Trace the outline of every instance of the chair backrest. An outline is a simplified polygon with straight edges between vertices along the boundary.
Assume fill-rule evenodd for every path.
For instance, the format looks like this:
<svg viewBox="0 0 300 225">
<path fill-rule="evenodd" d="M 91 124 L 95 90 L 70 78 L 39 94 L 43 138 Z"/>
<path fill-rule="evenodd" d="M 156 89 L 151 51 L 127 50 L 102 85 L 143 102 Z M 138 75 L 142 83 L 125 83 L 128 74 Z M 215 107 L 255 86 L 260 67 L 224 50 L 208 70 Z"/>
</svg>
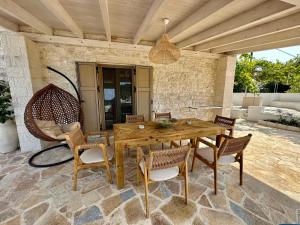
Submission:
<svg viewBox="0 0 300 225">
<path fill-rule="evenodd" d="M 144 122 L 144 115 L 126 115 L 126 123 L 133 123 Z"/>
<path fill-rule="evenodd" d="M 155 119 L 171 119 L 171 112 L 166 112 L 164 113 L 155 113 Z"/>
<path fill-rule="evenodd" d="M 247 136 L 237 138 L 227 137 L 222 143 L 221 147 L 219 148 L 218 155 L 220 157 L 222 155 L 241 154 L 242 152 L 247 146 L 252 136 L 252 134 L 248 134 Z"/>
<path fill-rule="evenodd" d="M 176 166 L 181 166 L 185 163 L 187 162 L 191 147 L 188 145 L 189 146 L 184 146 L 176 148 L 160 150 L 150 151 L 149 158 L 148 170 L 156 170 L 168 168 Z"/>
<path fill-rule="evenodd" d="M 235 123 L 236 120 L 231 118 L 220 116 L 217 115 L 215 118 L 214 123 L 224 127 L 232 127 L 236 124 Z"/>
<path fill-rule="evenodd" d="M 68 144 L 71 149 L 74 150 L 76 146 L 81 145 L 86 143 L 85 138 L 80 128 L 78 128 L 74 129 L 74 130 L 70 132 L 65 135 L 67 144 Z"/>
</svg>

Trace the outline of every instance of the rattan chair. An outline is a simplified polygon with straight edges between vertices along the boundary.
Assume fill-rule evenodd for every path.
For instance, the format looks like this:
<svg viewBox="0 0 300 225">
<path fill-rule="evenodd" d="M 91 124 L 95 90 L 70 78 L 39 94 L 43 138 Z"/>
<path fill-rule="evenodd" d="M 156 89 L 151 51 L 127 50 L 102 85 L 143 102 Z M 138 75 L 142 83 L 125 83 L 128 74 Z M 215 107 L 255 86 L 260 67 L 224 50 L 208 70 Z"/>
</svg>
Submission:
<svg viewBox="0 0 300 225">
<path fill-rule="evenodd" d="M 155 113 L 155 119 L 171 119 L 171 112 L 165 112 L 163 113 Z"/>
<path fill-rule="evenodd" d="M 171 112 L 164 112 L 162 113 L 155 113 L 155 119 L 156 121 L 163 120 L 167 120 L 172 118 L 171 116 Z M 164 149 L 169 147 L 169 145 L 164 143 L 163 144 L 162 142 L 161 147 L 158 145 L 151 145 L 151 148 L 154 149 L 162 149 L 160 148 Z"/>
<path fill-rule="evenodd" d="M 136 123 L 143 122 L 145 121 L 144 116 L 145 115 L 126 115 L 126 123 Z"/>
<path fill-rule="evenodd" d="M 199 143 L 203 143 L 205 145 L 209 148 L 195 148 L 193 158 L 191 171 L 193 171 L 194 166 L 196 158 L 200 160 L 208 166 L 214 170 L 214 184 L 215 194 L 217 194 L 217 165 L 223 165 L 230 164 L 235 162 L 239 162 L 240 166 L 240 185 L 244 184 L 243 183 L 243 151 L 248 144 L 250 140 L 252 135 L 248 134 L 247 136 L 236 138 L 231 137 L 227 135 L 221 135 L 221 138 L 224 138 L 224 140 L 219 148 L 215 145 L 201 138 L 197 138 L 196 146 L 199 146 Z"/>
<path fill-rule="evenodd" d="M 236 120 L 231 118 L 220 116 L 217 115 L 215 118 L 213 123 L 226 128 L 226 131 L 229 131 L 228 135 L 231 137 L 233 137 L 234 132 L 234 128 Z M 219 147 L 220 147 L 221 139 L 220 135 L 215 136 L 207 137 L 208 138 L 211 140 L 215 141 L 215 144 Z"/>
<path fill-rule="evenodd" d="M 177 147 L 175 148 L 160 150 L 150 150 L 147 156 L 144 155 L 142 148 L 138 147 L 137 152 L 137 181 L 138 183 L 141 176 L 144 178 L 145 194 L 146 215 L 147 219 L 149 217 L 148 194 L 148 183 L 163 181 L 171 179 L 179 175 L 183 175 L 185 182 L 185 202 L 187 205 L 188 199 L 188 157 L 191 149 L 190 145 L 184 146 L 179 146 L 172 142 L 171 143 L 171 147 L 173 143 Z"/>
<path fill-rule="evenodd" d="M 145 121 L 144 116 L 145 115 L 126 115 L 126 123 L 143 123 Z M 129 146 L 125 146 L 126 149 L 127 147 L 127 154 L 130 155 L 130 148 Z"/>
<path fill-rule="evenodd" d="M 77 189 L 77 179 L 78 171 L 82 169 L 94 168 L 105 167 L 107 171 L 108 181 L 112 184 L 112 177 L 110 171 L 109 161 L 113 159 L 114 151 L 110 145 L 109 134 L 103 131 L 101 132 L 93 132 L 85 137 L 79 128 L 65 135 L 67 143 L 74 153 L 74 165 L 73 186 L 73 190 L 76 191 Z M 105 143 L 87 143 L 87 139 L 89 135 L 103 135 Z"/>
</svg>

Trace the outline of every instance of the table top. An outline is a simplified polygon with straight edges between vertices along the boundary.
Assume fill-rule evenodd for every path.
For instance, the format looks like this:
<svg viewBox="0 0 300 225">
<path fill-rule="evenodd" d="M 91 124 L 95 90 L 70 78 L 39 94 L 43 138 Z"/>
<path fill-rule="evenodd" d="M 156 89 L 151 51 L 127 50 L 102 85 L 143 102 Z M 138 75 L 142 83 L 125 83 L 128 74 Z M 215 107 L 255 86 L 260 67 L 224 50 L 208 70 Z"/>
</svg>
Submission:
<svg viewBox="0 0 300 225">
<path fill-rule="evenodd" d="M 202 136 L 206 136 L 217 135 L 225 132 L 225 128 L 211 122 L 201 120 L 193 118 L 188 118 L 186 119 L 179 119 L 172 123 L 171 127 L 167 128 L 157 128 L 157 123 L 153 122 L 133 123 L 114 124 L 114 137 L 115 143 L 125 143 L 132 144 L 137 143 L 142 141 L 155 142 L 161 142 L 169 140 L 176 140 L 193 138 Z M 144 129 L 140 129 L 139 125 L 144 124 Z M 188 124 L 187 121 L 191 121 L 191 124 Z"/>
</svg>

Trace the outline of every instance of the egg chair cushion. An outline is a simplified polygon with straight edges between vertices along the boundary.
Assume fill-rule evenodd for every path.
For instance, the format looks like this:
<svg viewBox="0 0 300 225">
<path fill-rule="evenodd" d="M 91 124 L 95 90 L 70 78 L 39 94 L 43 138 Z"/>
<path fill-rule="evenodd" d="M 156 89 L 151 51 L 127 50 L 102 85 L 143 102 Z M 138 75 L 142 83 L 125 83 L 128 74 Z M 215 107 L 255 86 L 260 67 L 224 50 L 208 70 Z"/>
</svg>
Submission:
<svg viewBox="0 0 300 225">
<path fill-rule="evenodd" d="M 81 127 L 79 122 L 71 122 L 73 123 L 65 124 L 60 125 L 61 129 L 64 133 L 67 133 L 72 131 L 76 129 L 76 128 L 80 128 Z"/>
</svg>

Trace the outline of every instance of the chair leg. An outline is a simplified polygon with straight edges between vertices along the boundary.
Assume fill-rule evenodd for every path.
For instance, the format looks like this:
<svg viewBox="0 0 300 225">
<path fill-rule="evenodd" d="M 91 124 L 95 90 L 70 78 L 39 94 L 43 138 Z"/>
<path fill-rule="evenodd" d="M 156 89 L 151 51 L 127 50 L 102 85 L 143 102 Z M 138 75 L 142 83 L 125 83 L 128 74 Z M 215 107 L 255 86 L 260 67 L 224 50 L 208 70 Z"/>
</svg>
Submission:
<svg viewBox="0 0 300 225">
<path fill-rule="evenodd" d="M 240 160 L 240 185 L 243 185 L 243 155 L 241 155 Z"/>
<path fill-rule="evenodd" d="M 137 174 L 136 179 L 136 185 L 139 185 L 141 180 L 141 173 L 138 163 L 137 165 L 137 172 L 136 176 Z"/>
<path fill-rule="evenodd" d="M 189 203 L 188 202 L 188 168 L 186 163 L 185 168 L 184 174 L 185 184 L 185 204 Z"/>
<path fill-rule="evenodd" d="M 74 169 L 73 174 L 74 172 L 73 177 L 73 191 L 77 191 L 77 182 L 78 172 L 76 159 L 74 159 Z"/>
<path fill-rule="evenodd" d="M 146 175 L 145 178 L 145 183 L 144 181 L 145 189 L 145 203 L 146 213 L 146 217 L 149 218 L 149 213 L 148 198 L 148 182 L 146 178 Z"/>
<path fill-rule="evenodd" d="M 215 195 L 217 195 L 217 165 L 215 162 L 214 169 L 214 183 Z"/>
<path fill-rule="evenodd" d="M 191 172 L 193 172 L 193 171 L 195 160 L 197 148 L 195 148 L 194 151 L 193 160 L 192 161 Z"/>
<path fill-rule="evenodd" d="M 107 171 L 107 175 L 109 183 L 112 183 L 112 178 L 110 170 L 109 163 L 107 162 L 105 162 L 106 169 Z"/>
</svg>

